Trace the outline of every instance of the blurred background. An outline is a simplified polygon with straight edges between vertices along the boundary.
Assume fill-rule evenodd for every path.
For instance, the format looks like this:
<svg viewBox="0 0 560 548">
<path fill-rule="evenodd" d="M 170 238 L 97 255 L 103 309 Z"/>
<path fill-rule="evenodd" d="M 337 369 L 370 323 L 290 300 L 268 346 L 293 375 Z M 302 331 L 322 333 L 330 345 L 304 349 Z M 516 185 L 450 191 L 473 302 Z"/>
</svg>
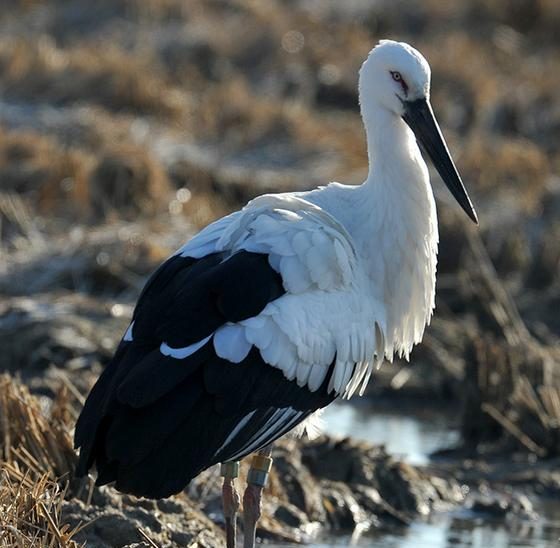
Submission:
<svg viewBox="0 0 560 548">
<path fill-rule="evenodd" d="M 309 523 L 328 522 L 321 546 L 350 543 L 348 535 L 368 521 L 362 546 L 540 546 L 557 546 L 560 525 L 560 472 L 560 236 L 560 4 L 555 0 L 474 0 L 462 3 L 439 0 L 97 0 L 3 0 L 0 9 L 0 369 L 7 374 L 0 379 L 0 457 L 3 472 L 0 495 L 11 501 L 28 468 L 52 501 L 63 496 L 55 479 L 74 465 L 68 436 L 84 396 L 112 354 L 128 322 L 136 299 L 150 271 L 199 229 L 260 193 L 307 189 L 329 182 L 359 183 L 366 177 L 367 159 L 357 100 L 357 72 L 370 49 L 382 37 L 408 41 L 425 55 L 432 67 L 432 103 L 461 174 L 479 212 L 480 228 L 472 228 L 434 172 L 432 176 L 439 211 L 441 240 L 436 314 L 422 344 L 407 363 L 383 364 L 364 399 L 327 410 L 325 432 L 380 445 L 408 483 L 410 502 L 385 497 L 379 474 L 372 482 L 391 520 L 361 503 L 367 519 L 334 517 L 327 503 L 316 518 L 286 495 L 293 514 L 274 514 L 262 529 L 272 542 L 296 542 Z M 162 545 L 190 545 L 188 539 L 167 532 L 165 519 L 155 524 L 127 514 L 125 501 L 97 493 L 98 519 L 105 505 L 121 505 L 123 532 L 130 524 L 132 537 L 111 538 L 117 528 L 109 519 L 106 532 L 90 527 L 89 546 L 126 545 L 141 529 Z M 72 489 L 63 503 L 48 508 L 60 526 L 93 517 Z M 302 461 L 321 482 L 342 479 L 315 465 L 317 446 L 302 448 Z M 456 494 L 430 494 L 415 480 L 425 476 L 436 492 L 438 479 Z M 48 419 L 30 439 L 29 421 L 41 425 L 38 413 Z M 20 519 L 0 507 L 0 523 Z M 200 490 L 190 494 L 195 501 L 205 500 Z M 210 501 L 200 507 L 213 518 Z M 198 537 L 199 547 L 216 545 Z M 433 501 L 447 503 L 443 513 Z M 343 497 L 341 507 L 353 506 Z"/>
</svg>

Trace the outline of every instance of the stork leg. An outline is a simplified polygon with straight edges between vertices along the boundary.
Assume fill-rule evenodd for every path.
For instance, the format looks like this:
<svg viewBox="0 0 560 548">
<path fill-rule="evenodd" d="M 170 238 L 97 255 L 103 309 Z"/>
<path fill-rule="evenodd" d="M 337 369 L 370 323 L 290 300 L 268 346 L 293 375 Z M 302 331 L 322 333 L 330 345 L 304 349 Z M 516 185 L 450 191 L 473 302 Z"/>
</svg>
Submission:
<svg viewBox="0 0 560 548">
<path fill-rule="evenodd" d="M 226 548 L 236 548 L 236 524 L 237 514 L 240 504 L 240 497 L 235 485 L 235 478 L 238 477 L 239 469 L 239 461 L 230 461 L 221 464 L 221 474 L 224 479 L 222 489 L 222 494 L 223 510 L 225 522 L 226 538 Z"/>
<path fill-rule="evenodd" d="M 261 515 L 261 499 L 262 491 L 266 484 L 269 472 L 272 465 L 272 458 L 270 457 L 272 450 L 272 443 L 254 455 L 247 479 L 247 486 L 243 498 L 244 539 L 244 548 L 254 548 L 256 536 L 256 530 L 258 521 Z"/>
</svg>

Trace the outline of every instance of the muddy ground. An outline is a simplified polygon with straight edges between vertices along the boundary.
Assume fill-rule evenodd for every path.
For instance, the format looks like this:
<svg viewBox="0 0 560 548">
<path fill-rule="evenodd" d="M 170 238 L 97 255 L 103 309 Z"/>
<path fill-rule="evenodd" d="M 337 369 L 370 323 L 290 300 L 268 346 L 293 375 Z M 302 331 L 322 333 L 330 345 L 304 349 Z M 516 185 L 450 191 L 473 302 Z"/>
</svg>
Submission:
<svg viewBox="0 0 560 548">
<path fill-rule="evenodd" d="M 364 138 L 357 106 L 357 69 L 377 39 L 388 37 L 409 41 L 424 53 L 433 67 L 432 101 L 455 158 L 480 214 L 480 228 L 470 227 L 434 173 L 441 236 L 436 316 L 409 363 L 384 364 L 371 384 L 367 397 L 394 405 L 441 402 L 461 416 L 462 446 L 446 453 L 446 460 L 422 470 L 397 462 L 380 448 L 325 437 L 316 442 L 286 442 L 280 447 L 261 536 L 301 540 L 323 528 L 345 531 L 367 524 L 373 531 L 401 525 L 442 505 L 471 505 L 481 485 L 509 486 L 507 500 L 487 503 L 498 512 L 532 512 L 521 495 L 558 496 L 560 479 L 555 471 L 560 451 L 560 149 L 560 59 L 557 32 L 560 8 L 554 0 L 524 1 L 475 0 L 469 3 L 384 1 L 119 0 L 115 1 L 9 0 L 0 9 L 0 371 L 6 372 L 0 404 L 0 454 L 4 471 L 0 485 L 0 521 L 11 543 L 29 547 L 34 533 L 70 546 L 69 531 L 80 522 L 96 521 L 74 535 L 75 543 L 88 538 L 88 546 L 147 544 L 215 546 L 221 542 L 216 477 L 206 474 L 184 495 L 163 503 L 134 502 L 108 489 L 95 490 L 54 480 L 72 472 L 73 458 L 65 445 L 83 398 L 116 346 L 148 273 L 198 229 L 262 192 L 311 188 L 329 181 L 360 182 L 367 171 Z M 10 407 L 22 422 L 6 421 L 9 396 L 22 390 L 17 381 L 30 389 L 39 414 L 54 412 L 59 430 L 55 441 L 20 439 L 17 432 L 40 420 Z M 66 455 L 62 463 L 42 455 L 41 442 Z M 333 470 L 327 464 L 343 459 L 349 466 Z M 18 493 L 20 506 L 5 506 Z"/>
</svg>

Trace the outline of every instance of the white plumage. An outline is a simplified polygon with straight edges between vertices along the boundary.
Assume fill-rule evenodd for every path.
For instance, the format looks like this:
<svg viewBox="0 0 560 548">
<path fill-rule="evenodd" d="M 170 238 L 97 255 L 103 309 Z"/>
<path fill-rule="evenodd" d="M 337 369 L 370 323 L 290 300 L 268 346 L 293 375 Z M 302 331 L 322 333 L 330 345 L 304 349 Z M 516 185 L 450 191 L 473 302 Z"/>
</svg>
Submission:
<svg viewBox="0 0 560 548">
<path fill-rule="evenodd" d="M 424 186 L 429 215 L 427 222 L 410 216 L 410 234 L 421 238 L 421 244 L 409 250 L 407 235 L 390 229 L 393 218 L 377 206 L 388 201 L 372 202 L 369 185 L 383 185 L 392 181 L 373 181 L 362 188 L 336 184 L 311 192 L 261 196 L 249 203 L 244 209 L 208 226 L 178 252 L 183 256 L 199 257 L 211 253 L 227 251 L 233 253 L 242 249 L 267 254 L 272 267 L 280 273 L 287 293 L 267 306 L 257 317 L 219 328 L 213 337 L 217 355 L 236 363 L 240 362 L 255 344 L 267 363 L 282 370 L 287 378 L 314 391 L 321 385 L 331 363 L 337 359 L 330 385 L 340 396 L 349 397 L 360 387 L 364 389 L 373 367 L 383 356 L 391 360 L 395 352 L 407 356 L 413 344 L 419 341 L 433 308 L 437 238 L 434 203 L 426 179 L 417 182 Z M 415 145 L 410 154 L 420 154 Z"/>
</svg>

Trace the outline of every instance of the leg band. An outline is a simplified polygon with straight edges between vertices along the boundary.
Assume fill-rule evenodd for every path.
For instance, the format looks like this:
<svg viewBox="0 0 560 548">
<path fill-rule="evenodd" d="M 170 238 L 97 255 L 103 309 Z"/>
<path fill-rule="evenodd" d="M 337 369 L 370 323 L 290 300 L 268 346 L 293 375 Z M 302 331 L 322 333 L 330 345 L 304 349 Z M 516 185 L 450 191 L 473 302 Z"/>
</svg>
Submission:
<svg viewBox="0 0 560 548">
<path fill-rule="evenodd" d="M 266 456 L 259 454 L 254 454 L 251 465 L 251 469 L 259 470 L 266 473 L 270 472 L 272 466 L 273 460 L 271 457 Z"/>
<path fill-rule="evenodd" d="M 221 463 L 220 472 L 222 477 L 230 479 L 237 478 L 239 474 L 239 461 L 229 461 Z"/>
<path fill-rule="evenodd" d="M 254 454 L 251 466 L 247 478 L 248 483 L 261 487 L 266 487 L 268 476 L 272 465 L 273 459 L 269 457 L 258 454 Z"/>
</svg>

